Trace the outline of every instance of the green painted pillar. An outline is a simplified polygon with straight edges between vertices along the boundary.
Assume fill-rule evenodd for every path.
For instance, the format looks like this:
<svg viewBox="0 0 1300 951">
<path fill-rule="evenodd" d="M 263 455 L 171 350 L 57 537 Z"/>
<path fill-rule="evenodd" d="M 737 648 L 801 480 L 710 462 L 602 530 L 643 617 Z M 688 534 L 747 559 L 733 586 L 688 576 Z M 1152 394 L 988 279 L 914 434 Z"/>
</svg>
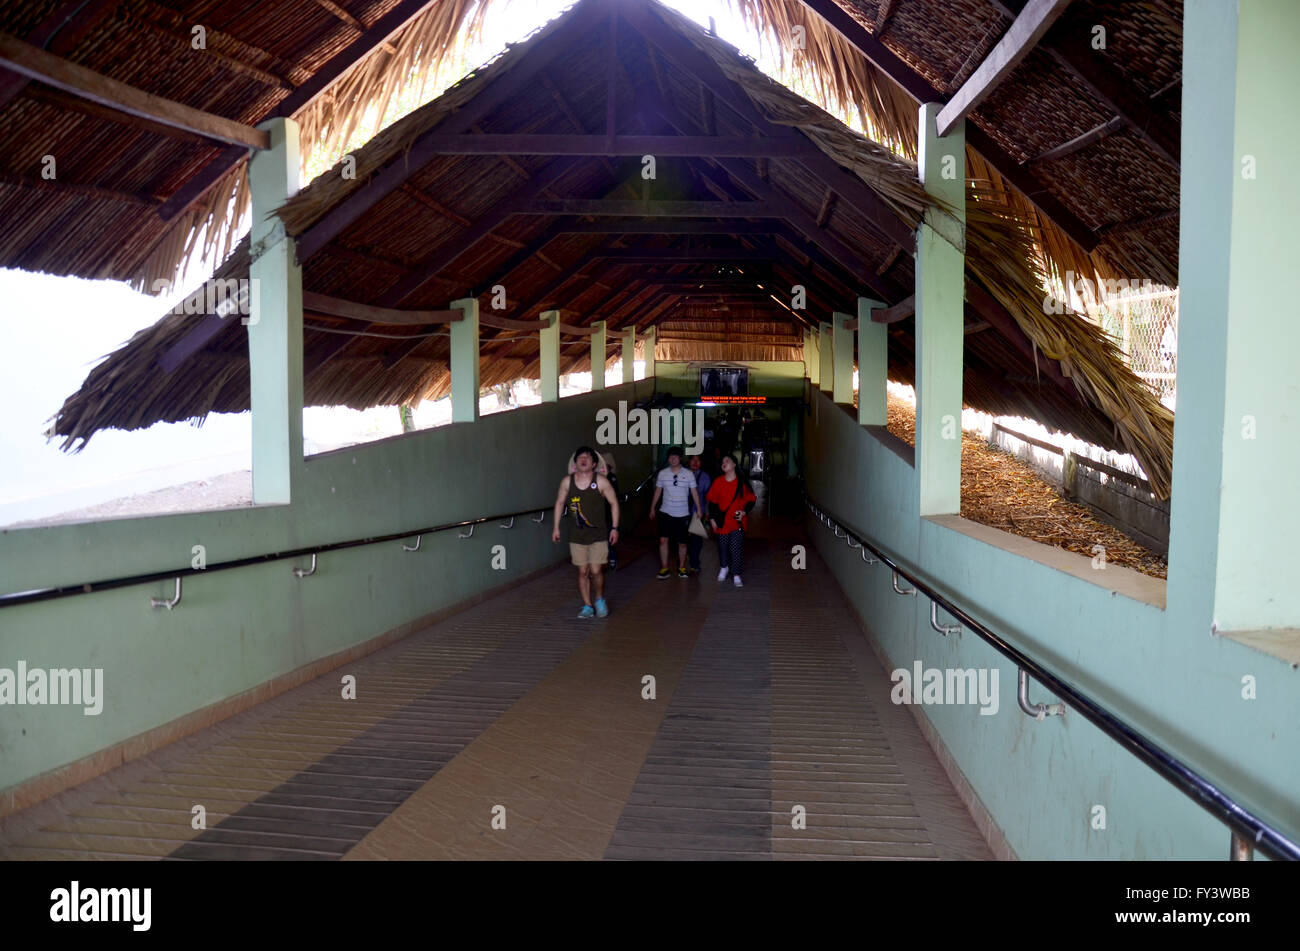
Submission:
<svg viewBox="0 0 1300 951">
<path fill-rule="evenodd" d="M 301 267 L 296 263 L 295 241 L 286 235 L 282 222 L 271 213 L 299 189 L 299 127 L 294 120 L 280 118 L 264 122 L 258 127 L 270 133 L 271 149 L 253 153 L 248 170 L 251 199 L 250 314 L 242 318 L 248 325 L 252 446 L 253 503 L 257 504 L 289 504 L 303 466 L 303 327 Z"/>
<path fill-rule="evenodd" d="M 559 400 L 559 358 L 560 346 L 559 311 L 545 311 L 539 316 L 549 324 L 540 330 L 540 388 L 542 401 L 554 403 Z"/>
<path fill-rule="evenodd" d="M 607 346 L 607 337 L 606 322 L 603 320 L 594 322 L 595 333 L 591 335 L 591 391 L 597 391 L 605 389 L 605 374 Z"/>
<path fill-rule="evenodd" d="M 626 384 L 634 382 L 635 378 L 635 353 L 636 331 L 634 325 L 627 328 L 622 337 L 621 355 L 622 359 L 622 382 Z"/>
<path fill-rule="evenodd" d="M 452 301 L 449 307 L 463 311 L 464 318 L 451 324 L 450 355 L 452 409 L 452 422 L 476 422 L 479 417 L 480 364 L 479 353 L 479 305 L 476 297 Z"/>
<path fill-rule="evenodd" d="M 820 322 L 818 336 L 818 350 L 820 365 L 817 383 L 823 392 L 829 392 L 833 390 L 834 376 L 834 355 L 831 326 L 830 322 Z"/>
<path fill-rule="evenodd" d="M 656 377 L 656 356 L 655 352 L 657 341 L 657 327 L 651 326 L 645 332 L 643 343 L 643 358 L 645 366 L 645 378 L 650 379 Z"/>
<path fill-rule="evenodd" d="M 821 359 L 819 349 L 819 337 L 817 331 L 807 330 L 805 334 L 804 352 L 808 378 L 815 387 L 819 384 L 820 378 Z"/>
<path fill-rule="evenodd" d="M 918 167 L 925 190 L 955 210 L 955 215 L 929 210 L 918 232 L 915 275 L 916 331 L 916 464 L 919 482 L 919 515 L 957 514 L 960 510 L 964 283 L 965 164 L 964 122 L 943 138 L 937 135 L 935 121 L 942 104 L 932 103 L 920 107 Z"/>
<path fill-rule="evenodd" d="M 853 395 L 853 386 L 852 382 L 854 339 L 852 331 L 848 329 L 847 324 L 851 319 L 850 315 L 838 312 L 834 312 L 832 322 L 833 377 L 832 396 L 835 403 L 848 405 L 852 403 Z"/>
<path fill-rule="evenodd" d="M 858 298 L 858 329 L 857 333 L 859 382 L 858 389 L 858 420 L 861 425 L 884 426 L 887 422 L 887 410 L 888 346 L 887 325 L 873 322 L 872 317 L 874 311 L 886 307 L 883 302 L 865 298 Z"/>
<path fill-rule="evenodd" d="M 1300 329 L 1285 286 L 1300 254 L 1300 236 L 1287 214 L 1300 207 L 1300 183 L 1295 170 L 1300 128 L 1294 120 L 1294 90 L 1300 87 L 1300 66 L 1293 49 L 1300 32 L 1300 6 L 1287 0 L 1226 3 L 1219 0 L 1187 0 L 1184 7 L 1178 386 L 1171 518 L 1169 604 L 1190 604 L 1209 630 L 1237 635 L 1261 645 L 1300 641 L 1300 585 L 1296 584 L 1295 542 L 1300 536 L 1300 510 L 1296 503 L 1296 475 L 1300 468 L 1300 441 L 1296 437 L 1296 414 L 1300 399 L 1294 365 Z M 1205 635 L 1203 630 L 1184 632 L 1187 638 Z"/>
</svg>

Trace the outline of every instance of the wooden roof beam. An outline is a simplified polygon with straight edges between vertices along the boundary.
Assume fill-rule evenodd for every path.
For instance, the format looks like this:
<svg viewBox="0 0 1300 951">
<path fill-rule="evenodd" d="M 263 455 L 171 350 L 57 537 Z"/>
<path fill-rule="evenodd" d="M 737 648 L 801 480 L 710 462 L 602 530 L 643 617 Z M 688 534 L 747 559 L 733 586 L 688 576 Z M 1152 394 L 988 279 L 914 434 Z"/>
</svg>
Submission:
<svg viewBox="0 0 1300 951">
<path fill-rule="evenodd" d="M 939 111 L 936 120 L 936 129 L 940 136 L 946 135 L 973 110 L 979 106 L 1031 51 L 1069 4 L 1071 0 L 1029 0 L 1003 36 L 966 81 Z"/>
<path fill-rule="evenodd" d="M 472 227 L 444 242 L 438 249 L 416 264 L 409 273 L 384 295 L 381 302 L 390 306 L 395 306 L 426 283 L 515 213 L 515 207 L 520 203 L 534 198 L 577 164 L 576 160 L 567 158 L 554 161 L 543 169 L 534 179 L 517 189 L 482 215 Z M 306 258 L 300 247 L 300 261 Z"/>
<path fill-rule="evenodd" d="M 556 31 L 540 38 L 526 48 L 509 72 L 493 81 L 462 109 L 448 116 L 433 129 L 418 138 L 385 166 L 373 174 L 367 184 L 352 193 L 298 237 L 299 261 L 306 260 L 424 166 L 437 152 L 424 144 L 429 136 L 458 135 L 470 129 L 499 106 L 517 96 L 535 81 L 535 75 L 566 51 L 566 31 Z M 572 13 L 574 28 L 580 31 L 595 17 L 596 7 L 580 4 Z"/>
<path fill-rule="evenodd" d="M 316 4 L 359 33 L 364 34 L 366 29 L 363 23 L 340 6 L 330 0 L 315 0 Z"/>
<path fill-rule="evenodd" d="M 88 3 L 81 0 L 69 0 L 50 14 L 24 38 L 29 44 L 59 56 L 71 53 L 86 35 L 97 26 L 104 17 L 110 14 L 117 5 L 118 0 L 92 0 Z M 0 68 L 0 109 L 27 89 L 30 83 L 28 76 Z"/>
<path fill-rule="evenodd" d="M 524 133 L 429 134 L 420 139 L 426 157 L 437 155 L 487 155 L 499 157 L 505 162 L 512 155 L 564 155 L 638 157 L 649 154 L 659 157 L 701 157 L 705 156 L 784 157 L 815 158 L 813 153 L 822 154 L 811 142 L 801 137 L 773 140 L 742 136 L 681 135 L 677 136 L 634 135 L 607 135 Z"/>
<path fill-rule="evenodd" d="M 1180 168 L 1181 132 L 1169 116 L 1155 101 L 1160 94 L 1179 84 L 1176 80 L 1149 99 L 1145 99 L 1119 71 L 1111 66 L 1091 48 L 1091 31 L 1071 17 L 1062 20 L 1053 26 L 1039 44 L 1060 66 L 1080 83 L 1107 109 L 1113 112 L 1139 137 L 1175 168 Z M 1017 16 L 1025 0 L 990 0 L 1007 16 Z"/>
<path fill-rule="evenodd" d="M 359 61 L 381 46 L 386 45 L 391 38 L 432 5 L 437 0 L 403 0 L 387 14 L 377 21 L 358 38 L 329 60 L 306 81 L 276 106 L 270 118 L 291 116 L 302 110 Z M 200 171 L 181 186 L 158 211 L 164 221 L 175 220 L 249 154 L 242 148 L 227 148 L 216 154 Z"/>
<path fill-rule="evenodd" d="M 141 118 L 47 86 L 36 84 L 25 89 L 28 98 L 57 108 L 79 112 L 83 114 L 177 140 L 192 145 L 211 147 L 211 140 L 203 136 L 172 126 Z"/>
<path fill-rule="evenodd" d="M 138 89 L 49 53 L 6 34 L 0 34 L 0 65 L 33 79 L 115 110 L 233 145 L 264 150 L 270 147 L 269 133 Z"/>
<path fill-rule="evenodd" d="M 764 171 L 768 157 L 782 155 L 777 149 L 793 141 L 802 142 L 811 147 L 795 156 L 805 167 L 861 212 L 885 236 L 911 251 L 915 246 L 915 235 L 878 194 L 855 175 L 846 171 L 805 137 L 789 127 L 775 124 L 766 118 L 734 81 L 728 79 L 715 62 L 655 18 L 638 11 L 637 18 L 644 37 L 693 75 L 717 98 L 728 104 L 741 118 L 767 137 L 770 148 L 759 155 L 759 180 L 767 181 Z M 638 94 L 645 106 L 684 135 L 698 135 L 694 120 L 677 111 L 662 97 L 656 97 L 647 89 L 641 89 Z"/>
<path fill-rule="evenodd" d="M 765 235 L 775 233 L 780 227 L 769 222 L 675 220 L 617 221 L 598 220 L 593 222 L 558 222 L 559 233 L 597 234 L 718 235 L 734 236 L 751 235 Z"/>
<path fill-rule="evenodd" d="M 677 200 L 599 199 L 565 198 L 561 199 L 534 199 L 518 201 L 513 207 L 513 213 L 530 215 L 613 216 L 673 218 L 701 217 L 718 218 L 775 218 L 783 216 L 776 206 L 765 201 L 735 202 Z"/>
<path fill-rule="evenodd" d="M 1096 236 L 1088 226 L 1054 196 L 1048 188 L 976 125 L 970 123 L 966 130 L 966 144 L 977 152 L 1010 184 L 1039 209 L 1046 218 L 1052 221 L 1085 251 L 1091 252 L 1098 243 Z M 824 19 L 879 70 L 891 78 L 919 104 L 944 101 L 946 97 L 863 27 L 832 0 L 801 0 L 804 4 Z"/>
<path fill-rule="evenodd" d="M 406 310 L 382 307 L 352 301 L 304 290 L 302 295 L 304 311 L 369 323 L 421 326 L 455 323 L 463 318 L 464 312 L 456 309 L 442 310 Z"/>
<path fill-rule="evenodd" d="M 1088 146 L 1123 127 L 1127 124 L 1123 116 L 1115 116 L 1109 120 L 1082 134 L 1060 145 L 1045 151 L 1028 160 L 1026 164 L 1037 164 L 1056 160 L 1074 153 Z"/>
</svg>

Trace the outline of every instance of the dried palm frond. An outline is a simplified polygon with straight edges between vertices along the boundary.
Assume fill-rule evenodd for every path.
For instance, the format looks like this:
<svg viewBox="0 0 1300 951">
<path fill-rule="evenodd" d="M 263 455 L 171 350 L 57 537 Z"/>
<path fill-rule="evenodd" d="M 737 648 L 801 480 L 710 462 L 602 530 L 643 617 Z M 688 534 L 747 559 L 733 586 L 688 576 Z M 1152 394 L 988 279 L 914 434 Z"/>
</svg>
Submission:
<svg viewBox="0 0 1300 951">
<path fill-rule="evenodd" d="M 444 66 L 463 62 L 463 52 L 477 37 L 492 0 L 447 0 L 433 4 L 384 44 L 373 49 L 295 116 L 300 132 L 300 159 L 304 177 L 316 155 L 334 155 L 363 141 L 379 130 L 396 99 L 413 96 L 416 105 L 425 101 L 426 93 L 435 90 Z M 250 202 L 246 162 L 240 162 L 208 191 L 201 200 L 174 221 L 143 258 L 130 282 L 135 289 L 148 293 L 167 293 L 179 279 L 183 268 L 205 261 L 224 261 L 246 228 Z"/>
<path fill-rule="evenodd" d="M 816 90 L 828 110 L 859 115 L 868 135 L 913 162 L 917 153 L 918 106 L 899 84 L 869 61 L 861 52 L 799 0 L 729 0 L 744 18 L 769 38 L 783 64 L 788 54 L 791 68 Z M 1033 252 L 1042 258 L 1042 270 L 1055 280 L 1064 280 L 1067 271 L 1093 282 L 1124 279 L 1128 276 L 1153 272 L 1168 283 L 1176 281 L 1177 261 L 1162 261 L 1157 267 L 1128 259 L 1121 247 L 1103 242 L 1090 254 L 1036 208 L 975 151 L 967 147 L 968 174 L 988 190 L 1007 194 L 1012 205 L 1033 218 L 1037 237 Z M 794 48 L 795 26 L 804 28 L 804 49 Z"/>
</svg>

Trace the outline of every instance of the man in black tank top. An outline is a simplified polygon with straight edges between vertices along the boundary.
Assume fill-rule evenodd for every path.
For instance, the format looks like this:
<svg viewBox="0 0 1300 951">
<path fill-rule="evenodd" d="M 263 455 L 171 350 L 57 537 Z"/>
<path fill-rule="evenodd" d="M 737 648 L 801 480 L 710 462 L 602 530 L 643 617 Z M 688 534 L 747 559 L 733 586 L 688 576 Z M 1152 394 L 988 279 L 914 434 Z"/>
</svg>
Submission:
<svg viewBox="0 0 1300 951">
<path fill-rule="evenodd" d="M 560 542 L 560 520 L 568 514 L 571 558 L 578 571 L 579 588 L 584 605 L 578 616 L 584 618 L 608 616 L 608 609 L 604 597 L 604 566 L 608 560 L 609 546 L 618 542 L 619 501 L 609 480 L 598 471 L 603 462 L 595 451 L 585 446 L 578 449 L 570 463 L 570 471 L 561 482 L 554 509 L 552 542 Z M 606 503 L 608 503 L 611 522 L 606 522 Z"/>
</svg>

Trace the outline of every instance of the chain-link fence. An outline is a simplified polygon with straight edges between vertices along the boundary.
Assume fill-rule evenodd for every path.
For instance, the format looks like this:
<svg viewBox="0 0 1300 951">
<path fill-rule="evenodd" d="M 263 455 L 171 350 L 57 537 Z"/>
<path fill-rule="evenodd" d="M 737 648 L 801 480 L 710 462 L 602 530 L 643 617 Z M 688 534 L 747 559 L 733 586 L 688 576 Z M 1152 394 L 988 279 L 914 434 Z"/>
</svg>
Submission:
<svg viewBox="0 0 1300 951">
<path fill-rule="evenodd" d="M 1112 338 L 1124 354 L 1130 367 L 1166 405 L 1172 408 L 1175 404 L 1176 390 L 1178 321 L 1178 288 L 1151 287 L 1137 292 L 1123 292 L 1106 298 L 1101 304 L 1088 308 L 1088 313 Z"/>
</svg>

